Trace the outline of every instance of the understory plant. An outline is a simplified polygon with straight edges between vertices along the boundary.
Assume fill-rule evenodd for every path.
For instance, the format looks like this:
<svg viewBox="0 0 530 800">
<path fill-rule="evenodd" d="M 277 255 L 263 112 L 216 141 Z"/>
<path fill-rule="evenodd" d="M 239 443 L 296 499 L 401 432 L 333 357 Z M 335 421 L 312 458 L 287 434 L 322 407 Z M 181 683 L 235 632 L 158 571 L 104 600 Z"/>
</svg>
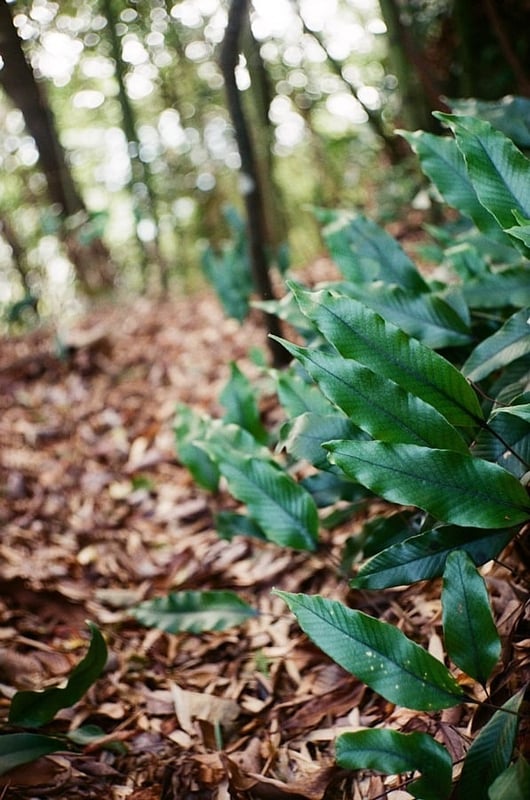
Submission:
<svg viewBox="0 0 530 800">
<path fill-rule="evenodd" d="M 101 674 L 107 661 L 107 646 L 101 633 L 94 623 L 89 622 L 90 643 L 86 654 L 70 673 L 64 686 L 49 687 L 41 691 L 28 690 L 18 691 L 13 695 L 10 705 L 6 731 L 0 734 L 0 776 L 15 768 L 34 761 L 43 756 L 62 750 L 66 750 L 79 745 L 84 746 L 105 736 L 104 731 L 94 726 L 82 726 L 66 734 L 50 731 L 57 713 L 61 710 L 72 706 L 79 701 Z"/>
<path fill-rule="evenodd" d="M 317 210 L 331 255 L 344 279 L 309 290 L 293 280 L 283 300 L 265 305 L 297 330 L 297 343 L 282 341 L 294 360 L 285 372 L 271 373 L 286 420 L 278 432 L 264 430 L 256 393 L 236 365 L 221 399 L 228 413 L 218 421 L 181 406 L 175 425 L 179 457 L 202 487 L 215 492 L 221 479 L 247 513 L 224 512 L 216 519 L 221 536 L 253 535 L 295 550 L 316 550 L 322 525 L 329 528 L 375 497 L 399 506 L 399 513 L 373 520 L 349 544 L 354 567 L 351 587 L 374 592 L 440 577 L 445 664 L 394 626 L 332 599 L 277 590 L 307 635 L 331 658 L 392 704 L 432 714 L 466 702 L 489 710 L 489 718 L 472 740 L 462 764 L 454 765 L 446 747 L 426 733 L 375 728 L 342 734 L 336 741 L 336 762 L 345 769 L 374 769 L 388 774 L 419 773 L 406 789 L 421 800 L 516 800 L 530 796 L 530 767 L 519 746 L 523 719 L 529 719 L 523 684 L 496 709 L 489 698 L 492 674 L 500 669 L 502 646 L 481 567 L 509 547 L 522 552 L 530 511 L 527 487 L 530 465 L 530 162 L 508 137 L 484 120 L 457 114 L 437 114 L 453 135 L 439 137 L 424 132 L 404 133 L 437 193 L 460 214 L 453 224 L 429 229 L 435 244 L 428 249 L 436 268 L 421 272 L 395 239 L 361 214 Z M 180 593 L 143 604 L 134 613 L 156 625 L 152 602 L 163 604 L 165 629 L 176 630 L 190 598 Z M 223 597 L 230 623 L 238 618 L 233 598 Z M 301 462 L 310 465 L 301 481 L 294 477 Z M 174 606 L 171 626 L 166 617 Z"/>
</svg>

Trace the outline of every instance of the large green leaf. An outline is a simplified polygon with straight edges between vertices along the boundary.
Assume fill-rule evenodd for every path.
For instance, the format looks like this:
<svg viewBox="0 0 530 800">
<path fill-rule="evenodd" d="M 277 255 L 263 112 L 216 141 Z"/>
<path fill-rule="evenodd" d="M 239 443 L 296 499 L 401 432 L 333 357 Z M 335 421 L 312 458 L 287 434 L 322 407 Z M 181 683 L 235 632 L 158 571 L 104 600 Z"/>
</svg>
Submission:
<svg viewBox="0 0 530 800">
<path fill-rule="evenodd" d="M 454 663 L 468 675 L 485 685 L 488 678 L 499 659 L 501 651 L 501 644 L 492 615 L 488 594 L 484 580 L 468 554 L 461 550 L 456 550 L 448 555 L 443 576 L 442 613 L 445 646 L 448 654 Z"/>
<path fill-rule="evenodd" d="M 0 775 L 3 775 L 18 766 L 32 762 L 45 755 L 64 749 L 64 742 L 59 739 L 35 733 L 15 733 L 11 734 L 0 735 Z"/>
<path fill-rule="evenodd" d="M 395 286 L 389 286 L 378 284 L 371 286 L 359 286 L 352 284 L 338 283 L 330 286 L 334 291 L 355 298 L 379 314 L 387 321 L 394 324 L 410 336 L 417 339 L 427 346 L 434 349 L 461 346 L 472 342 L 467 315 L 467 306 L 463 310 L 466 316 L 462 317 L 458 310 L 440 294 L 421 294 Z"/>
<path fill-rule="evenodd" d="M 384 441 L 397 442 L 406 442 L 467 452 L 467 446 L 455 428 L 435 409 L 424 401 L 408 393 L 390 379 L 375 373 L 352 359 L 345 358 L 333 352 L 304 348 L 281 340 L 290 353 L 296 357 L 318 384 L 322 392 L 351 418 L 354 423 L 373 437 Z"/>
<path fill-rule="evenodd" d="M 466 169 L 466 163 L 455 141 L 451 138 L 437 136 L 421 131 L 412 132 L 399 131 L 419 157 L 422 170 L 437 188 L 448 204 L 457 209 L 462 214 L 472 219 L 478 229 L 487 235 L 509 243 L 509 238 L 500 229 L 494 218 L 480 201 Z"/>
<path fill-rule="evenodd" d="M 319 469 L 336 471 L 329 463 L 327 451 L 322 447 L 322 442 L 331 438 L 364 439 L 369 438 L 354 423 L 340 412 L 336 414 L 323 416 L 312 413 L 306 413 L 294 418 L 281 427 L 280 442 L 290 455 L 297 459 L 306 460 Z"/>
<path fill-rule="evenodd" d="M 527 800 L 530 796 L 530 765 L 526 759 L 520 756 L 517 761 L 509 767 L 496 778 L 489 790 L 488 796 L 489 800 Z"/>
<path fill-rule="evenodd" d="M 409 444 L 390 444 L 383 442 L 360 442 L 336 441 L 323 444 L 330 452 L 330 459 L 348 475 L 389 501 L 403 505 L 413 505 L 423 509 L 441 521 L 469 527 L 497 528 L 510 526 L 526 521 L 530 514 L 530 502 L 526 492 L 517 479 L 497 465 L 482 461 L 471 456 L 445 450 L 436 450 Z"/>
<path fill-rule="evenodd" d="M 143 626 L 156 628 L 172 633 L 187 632 L 200 633 L 206 631 L 222 630 L 241 624 L 258 613 L 237 595 L 230 591 L 217 591 L 213 590 L 197 591 L 192 590 L 173 593 L 143 602 L 129 611 Z"/>
<path fill-rule="evenodd" d="M 427 734 L 416 732 L 406 734 L 388 729 L 369 729 L 340 735 L 336 742 L 336 759 L 339 766 L 347 770 L 370 769 L 387 774 L 411 773 L 417 771 L 423 776 L 408 785 L 407 789 L 413 796 L 422 800 L 446 800 L 450 795 L 452 783 L 452 764 L 450 755 L 444 747 Z"/>
<path fill-rule="evenodd" d="M 481 203 L 496 219 L 503 229 L 513 226 L 516 221 L 514 209 L 526 217 L 530 217 L 530 188 L 529 184 L 530 162 L 505 135 L 491 126 L 488 122 L 471 117 L 439 113 L 435 115 L 452 128 L 459 148 L 463 154 L 470 179 Z"/>
<path fill-rule="evenodd" d="M 310 495 L 286 473 L 270 458 L 248 456 L 243 453 L 231 448 L 222 442 L 215 442 L 208 440 L 200 444 L 218 465 L 222 474 L 226 480 L 230 491 L 235 497 L 247 505 L 249 515 L 257 522 L 269 540 L 286 547 L 302 550 L 315 550 L 318 536 L 318 513 L 314 502 Z"/>
<path fill-rule="evenodd" d="M 459 371 L 444 358 L 405 333 L 391 323 L 386 323 L 381 316 L 353 298 L 334 295 L 328 291 L 309 292 L 294 288 L 295 292 L 302 311 L 317 324 L 322 333 L 344 357 L 353 359 L 363 364 L 375 372 L 392 380 L 406 390 L 434 407 L 454 425 L 475 425 L 483 416 L 478 400 L 473 390 Z"/>
<path fill-rule="evenodd" d="M 322 234 L 331 255 L 345 277 L 353 283 L 367 283 L 377 280 L 407 288 L 417 293 L 427 291 L 428 287 L 415 266 L 396 240 L 375 223 L 360 214 L 353 215 L 342 212 L 331 212 L 334 218 L 324 227 Z"/>
<path fill-rule="evenodd" d="M 449 98 L 448 103 L 453 112 L 486 120 L 513 141 L 520 148 L 530 148 L 530 98 L 509 95 L 493 101 L 470 98 Z"/>
<path fill-rule="evenodd" d="M 475 564 L 480 565 L 496 557 L 513 538 L 517 530 L 484 531 L 453 526 L 443 526 L 422 533 L 392 545 L 365 562 L 351 583 L 352 587 L 375 590 L 413 583 L 422 580 L 429 580 L 442 575 L 448 555 L 455 550 L 461 549 L 469 554 Z"/>
<path fill-rule="evenodd" d="M 462 367 L 463 374 L 471 381 L 479 381 L 495 370 L 503 368 L 509 363 L 525 355 L 530 353 L 530 327 L 529 323 L 530 309 L 522 309 L 514 314 L 504 323 L 502 327 L 491 336 L 482 341 L 472 352 Z"/>
<path fill-rule="evenodd" d="M 320 597 L 274 590 L 276 594 L 282 597 L 296 617 L 301 628 L 327 655 L 389 701 L 412 709 L 431 711 L 456 705 L 464 699 L 464 692 L 444 665 L 421 647 L 407 638 L 398 628 L 359 611 L 350 609 L 338 602 Z"/>
<path fill-rule="evenodd" d="M 523 689 L 511 698 L 499 709 L 482 729 L 469 748 L 455 794 L 455 800 L 483 800 L 495 779 L 505 771 L 509 765 L 512 757 L 520 720 L 519 713 L 525 690 Z"/>
<path fill-rule="evenodd" d="M 107 661 L 107 648 L 104 638 L 94 623 L 88 623 L 91 634 L 91 641 L 86 655 L 77 665 L 70 674 L 66 686 L 62 688 L 50 688 L 43 691 L 20 691 L 15 694 L 12 699 L 9 712 L 9 722 L 14 725 L 32 727 L 39 727 L 51 721 L 59 710 L 69 707 L 78 702 L 85 693 L 100 675 Z"/>
<path fill-rule="evenodd" d="M 250 381 L 241 371 L 236 362 L 231 362 L 230 367 L 230 379 L 221 392 L 219 399 L 226 410 L 223 420 L 227 423 L 233 423 L 248 431 L 258 442 L 266 443 L 268 437 L 267 432 L 262 424 L 257 400 Z"/>
</svg>

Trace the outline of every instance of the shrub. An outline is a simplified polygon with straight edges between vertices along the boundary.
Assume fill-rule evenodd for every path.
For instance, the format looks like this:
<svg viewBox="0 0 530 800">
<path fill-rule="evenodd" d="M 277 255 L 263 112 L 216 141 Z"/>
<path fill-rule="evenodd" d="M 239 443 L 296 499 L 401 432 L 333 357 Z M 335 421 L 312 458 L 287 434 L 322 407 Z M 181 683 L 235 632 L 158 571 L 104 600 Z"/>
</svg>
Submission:
<svg viewBox="0 0 530 800">
<path fill-rule="evenodd" d="M 315 550 L 324 516 L 340 502 L 352 511 L 361 498 L 379 497 L 404 508 L 399 516 L 375 520 L 362 543 L 364 561 L 351 581 L 352 587 L 376 590 L 442 577 L 441 602 L 445 649 L 450 662 L 472 680 L 458 681 L 456 669 L 447 667 L 395 627 L 331 599 L 278 591 L 308 636 L 329 656 L 393 704 L 432 713 L 462 703 L 482 702 L 471 686 L 487 687 L 501 656 L 501 642 L 480 568 L 521 536 L 530 514 L 526 485 L 530 461 L 530 331 L 529 326 L 530 162 L 505 135 L 485 121 L 464 115 L 438 114 L 454 135 L 440 138 L 421 132 L 404 135 L 420 158 L 423 169 L 447 203 L 457 209 L 467 223 L 430 230 L 437 242 L 438 267 L 430 277 L 423 276 L 395 239 L 360 214 L 319 211 L 327 246 L 345 279 L 310 291 L 293 281 L 284 300 L 266 306 L 295 327 L 304 345 L 284 342 L 294 361 L 287 371 L 275 374 L 277 393 L 287 419 L 280 431 L 267 442 L 256 418 L 254 397 L 241 372 L 233 370 L 227 422 L 200 417 L 189 409 L 179 410 L 176 427 L 179 455 L 199 483 L 212 491 L 222 475 L 232 495 L 247 506 L 247 515 L 226 512 L 219 524 L 223 530 L 260 536 L 279 545 L 300 550 Z M 530 768 L 522 755 L 515 757 L 524 693 L 523 687 L 495 711 L 470 745 L 455 786 L 450 753 L 430 735 L 376 728 L 344 734 L 336 742 L 337 762 L 346 769 L 371 768 L 387 773 L 421 772 L 407 790 L 424 800 L 455 798 L 496 800 L 528 796 Z M 302 459 L 314 467 L 312 476 L 297 483 L 289 467 Z"/>
</svg>

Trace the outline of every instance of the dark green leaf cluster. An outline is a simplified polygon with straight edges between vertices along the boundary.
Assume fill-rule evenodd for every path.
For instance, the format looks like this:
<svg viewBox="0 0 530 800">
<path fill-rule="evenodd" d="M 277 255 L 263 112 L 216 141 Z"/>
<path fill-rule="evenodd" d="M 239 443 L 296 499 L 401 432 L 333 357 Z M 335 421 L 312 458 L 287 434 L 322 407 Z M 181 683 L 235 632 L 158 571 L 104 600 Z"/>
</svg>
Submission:
<svg viewBox="0 0 530 800">
<path fill-rule="evenodd" d="M 256 404 L 242 374 L 233 367 L 231 383 L 225 391 L 226 423 L 198 417 L 180 408 L 176 428 L 179 456 L 203 486 L 216 489 L 221 478 L 248 513 L 221 519 L 223 535 L 249 533 L 290 548 L 314 550 L 320 526 L 332 527 L 340 503 L 340 519 L 373 496 L 416 510 L 373 521 L 351 540 L 342 566 L 361 560 L 350 585 L 360 589 L 381 589 L 442 576 L 443 641 L 449 662 L 486 689 L 501 655 L 501 641 L 492 615 L 486 583 L 478 568 L 501 552 L 530 517 L 527 483 L 530 464 L 530 280 L 530 162 L 506 136 L 485 121 L 464 115 L 438 115 L 454 135 L 442 138 L 419 132 L 405 135 L 439 194 L 469 221 L 452 236 L 443 229 L 430 229 L 440 244 L 438 270 L 430 277 L 423 277 L 397 241 L 360 214 L 319 211 L 325 241 L 345 280 L 309 290 L 291 280 L 287 297 L 266 307 L 294 325 L 305 345 L 280 340 L 293 357 L 292 367 L 276 377 L 276 390 L 287 420 L 267 444 Z M 334 660 L 392 703 L 429 712 L 478 699 L 466 693 L 450 669 L 394 627 L 327 598 L 278 591 L 308 636 Z M 408 788 L 418 799 L 443 800 L 452 793 L 452 761 L 443 746 L 425 734 L 375 729 L 342 735 L 337 742 L 337 760 L 346 769 L 372 768 L 388 773 L 423 773 Z M 522 758 L 513 763 L 523 696 L 521 691 L 499 708 L 471 745 L 455 790 L 458 798 L 524 796 L 529 767 Z M 292 476 L 298 462 L 309 462 L 315 473 L 299 483 Z"/>
</svg>

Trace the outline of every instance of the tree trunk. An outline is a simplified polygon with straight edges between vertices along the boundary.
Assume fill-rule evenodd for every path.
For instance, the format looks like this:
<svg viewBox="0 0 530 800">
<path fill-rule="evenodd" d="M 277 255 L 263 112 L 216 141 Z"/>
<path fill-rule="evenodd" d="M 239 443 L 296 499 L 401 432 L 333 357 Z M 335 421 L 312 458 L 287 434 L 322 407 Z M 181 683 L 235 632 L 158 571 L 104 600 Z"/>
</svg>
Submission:
<svg viewBox="0 0 530 800">
<path fill-rule="evenodd" d="M 255 289 L 262 300 L 269 300 L 274 298 L 266 250 L 267 238 L 263 195 L 252 141 L 235 75 L 239 57 L 241 35 L 248 16 L 248 0 L 232 0 L 229 11 L 228 20 L 221 51 L 220 64 L 225 82 L 227 101 L 241 160 L 241 180 L 243 197 L 246 209 L 251 267 Z M 290 362 L 290 357 L 285 349 L 273 339 L 269 339 L 269 346 L 273 362 L 277 367 Z M 271 314 L 265 313 L 265 320 L 268 332 L 275 335 L 281 335 L 281 326 L 277 317 Z"/>
<path fill-rule="evenodd" d="M 89 218 L 85 205 L 76 187 L 66 160 L 65 152 L 57 136 L 53 115 L 45 96 L 42 85 L 38 84 L 25 55 L 11 15 L 12 4 L 0 0 L 0 54 L 4 62 L 0 74 L 0 85 L 15 106 L 22 112 L 27 129 L 33 138 L 39 154 L 39 161 L 46 178 L 50 201 L 57 206 L 63 223 L 62 237 L 80 283 L 85 290 L 96 291 L 111 287 L 113 279 L 110 257 L 105 245 L 96 237 L 88 244 L 81 244 L 77 232 Z"/>
<path fill-rule="evenodd" d="M 136 216 L 140 219 L 152 217 L 156 232 L 150 248 L 137 234 L 137 228 L 135 224 L 135 232 L 142 259 L 142 277 L 145 291 L 148 280 L 149 260 L 153 261 L 157 264 L 160 287 L 164 294 L 168 290 L 168 271 L 166 262 L 161 252 L 159 237 L 160 224 L 157 208 L 157 200 L 153 185 L 152 174 L 148 164 L 141 157 L 137 123 L 135 111 L 127 93 L 125 81 L 125 66 L 122 58 L 121 43 L 116 31 L 116 25 L 119 20 L 115 11 L 113 0 L 101 0 L 101 9 L 106 19 L 112 53 L 115 64 L 115 75 L 118 86 L 118 95 L 122 116 L 123 129 L 128 144 L 129 160 L 131 168 L 131 176 L 129 187 Z M 140 196 L 139 189 L 144 191 L 145 197 Z M 150 260 L 150 250 L 152 255 Z"/>
<path fill-rule="evenodd" d="M 435 86 L 429 70 L 416 46 L 410 29 L 405 26 L 401 20 L 399 4 L 398 0 L 379 0 L 381 14 L 387 29 L 390 64 L 396 75 L 402 102 L 403 123 L 409 129 L 435 130 L 438 126 L 431 113 L 434 109 L 449 110 L 441 100 L 439 87 Z"/>
</svg>

